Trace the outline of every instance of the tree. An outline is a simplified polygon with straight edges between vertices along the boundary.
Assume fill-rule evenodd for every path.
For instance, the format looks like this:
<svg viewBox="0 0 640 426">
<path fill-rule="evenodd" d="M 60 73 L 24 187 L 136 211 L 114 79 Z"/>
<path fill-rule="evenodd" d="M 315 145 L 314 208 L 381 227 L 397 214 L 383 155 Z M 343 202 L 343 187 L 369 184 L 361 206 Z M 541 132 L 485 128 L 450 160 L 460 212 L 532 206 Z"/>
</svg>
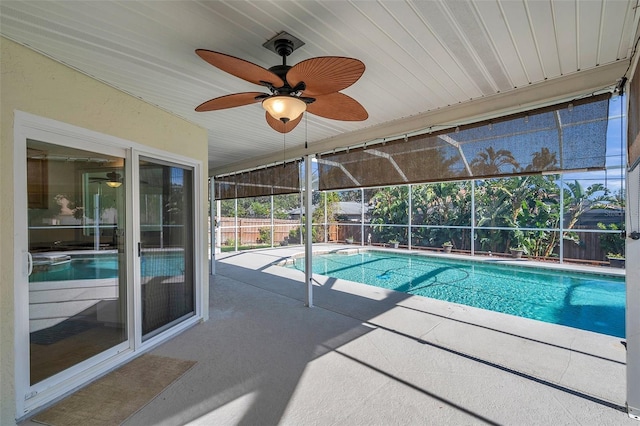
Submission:
<svg viewBox="0 0 640 426">
<path fill-rule="evenodd" d="M 417 225 L 470 226 L 471 195 L 468 182 L 448 182 L 412 186 L 412 199 L 413 211 L 412 224 Z M 413 230 L 414 244 L 438 247 L 446 241 L 452 241 L 457 248 L 469 249 L 469 231 L 461 228 L 426 228 L 418 227 Z"/>
<path fill-rule="evenodd" d="M 388 226 L 385 224 L 408 224 L 408 186 L 404 185 L 402 186 L 386 187 L 379 190 L 371 200 L 372 204 L 371 223 L 373 226 L 373 235 L 374 241 L 388 242 L 390 240 L 397 240 L 401 242 L 406 242 L 406 232 L 403 232 L 401 228 Z"/>
<path fill-rule="evenodd" d="M 467 171 L 463 168 L 460 170 L 456 170 L 452 167 L 457 164 L 461 165 L 462 163 L 460 156 L 456 149 L 456 154 L 447 157 L 447 150 L 441 147 L 427 150 L 422 153 L 423 155 L 412 153 L 413 160 L 404 162 L 403 167 L 408 175 L 421 176 L 426 180 L 432 180 L 440 178 L 447 179 L 458 177 L 467 176 Z"/>
<path fill-rule="evenodd" d="M 474 176 L 495 176 L 503 173 L 507 171 L 515 171 L 520 168 L 519 164 L 511 152 L 505 149 L 501 149 L 497 151 L 493 147 L 489 147 L 479 153 L 477 155 L 469 164 Z M 511 166 L 511 170 L 502 170 L 506 166 Z"/>
<path fill-rule="evenodd" d="M 527 254 L 534 256 L 539 256 L 550 257 L 559 243 L 559 237 L 557 232 L 551 231 L 547 231 L 548 228 L 556 228 L 559 223 L 559 210 L 556 201 L 552 199 L 540 197 L 524 202 L 518 218 L 518 226 L 522 227 L 539 228 L 535 231 L 522 231 L 518 230 L 514 232 L 514 238 L 516 245 L 524 248 Z"/>
<path fill-rule="evenodd" d="M 266 202 L 255 201 L 250 204 L 249 210 L 251 217 L 262 218 L 270 218 L 270 213 L 271 208 L 270 206 L 270 202 L 266 203 Z"/>
<path fill-rule="evenodd" d="M 486 180 L 479 183 L 476 188 L 476 215 L 477 225 L 479 228 L 486 227 L 490 228 L 501 227 L 506 227 L 515 228 L 514 211 L 512 200 L 512 191 L 509 189 L 514 186 L 512 181 L 508 180 L 514 178 L 506 178 L 504 179 L 496 179 Z M 479 229 L 478 234 L 482 250 L 496 252 L 506 252 L 509 247 L 509 232 L 502 230 L 485 230 Z"/>
<path fill-rule="evenodd" d="M 274 204 L 274 219 L 287 219 L 290 217 L 289 212 L 294 209 L 300 207 L 300 193 L 294 193 L 290 194 L 275 195 L 273 196 Z"/>
<path fill-rule="evenodd" d="M 601 247 L 606 255 L 615 255 L 624 256 L 625 250 L 625 226 L 624 222 L 620 225 L 613 223 L 606 225 L 598 222 L 597 227 L 602 230 L 606 230 L 621 231 L 618 233 L 602 233 L 599 238 Z"/>
<path fill-rule="evenodd" d="M 572 182 L 565 182 L 564 197 L 565 212 L 569 217 L 564 227 L 567 229 L 572 229 L 578 221 L 581 215 L 586 211 L 594 206 L 604 204 L 615 201 L 615 197 L 610 196 L 606 187 L 599 183 L 591 185 L 584 189 L 582 184 L 577 179 Z"/>
<path fill-rule="evenodd" d="M 511 245 L 526 245 L 527 238 L 534 238 L 532 231 L 520 232 L 513 232 L 522 228 L 554 228 L 558 226 L 559 218 L 558 200 L 559 196 L 554 176 L 543 176 L 535 175 L 496 179 L 482 181 L 478 186 L 476 193 L 477 227 L 502 227 L 511 228 L 515 230 L 479 230 L 481 246 L 485 250 L 490 250 L 494 252 L 507 252 Z M 540 251 L 550 254 L 558 243 L 556 233 L 545 231 L 536 232 L 536 247 L 529 243 L 530 254 L 542 255 Z"/>
<path fill-rule="evenodd" d="M 312 215 L 312 223 L 316 226 L 313 226 L 312 231 L 313 242 L 324 242 L 325 224 L 324 226 L 325 216 L 325 207 L 326 209 L 326 217 L 328 223 L 334 222 L 338 208 L 339 197 L 337 192 L 322 192 L 319 197 L 319 201 L 317 206 Z"/>
<path fill-rule="evenodd" d="M 557 167 L 557 162 L 556 153 L 551 153 L 549 149 L 544 147 L 539 151 L 534 153 L 532 157 L 532 163 L 525 168 L 525 171 L 540 171 L 552 169 Z"/>
</svg>

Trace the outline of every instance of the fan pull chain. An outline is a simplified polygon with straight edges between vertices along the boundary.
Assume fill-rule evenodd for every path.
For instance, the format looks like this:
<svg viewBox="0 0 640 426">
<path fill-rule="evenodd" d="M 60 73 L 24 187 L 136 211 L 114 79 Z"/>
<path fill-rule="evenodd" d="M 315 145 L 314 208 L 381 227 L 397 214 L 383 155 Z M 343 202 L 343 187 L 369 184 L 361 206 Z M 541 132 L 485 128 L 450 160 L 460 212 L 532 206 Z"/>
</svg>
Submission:
<svg viewBox="0 0 640 426">
<path fill-rule="evenodd" d="M 287 167 L 286 166 L 286 133 L 283 132 L 283 168 Z M 283 124 L 283 128 L 285 126 L 284 122 Z"/>
<path fill-rule="evenodd" d="M 308 149 L 308 117 L 306 112 L 304 117 L 305 119 L 305 149 Z"/>
</svg>

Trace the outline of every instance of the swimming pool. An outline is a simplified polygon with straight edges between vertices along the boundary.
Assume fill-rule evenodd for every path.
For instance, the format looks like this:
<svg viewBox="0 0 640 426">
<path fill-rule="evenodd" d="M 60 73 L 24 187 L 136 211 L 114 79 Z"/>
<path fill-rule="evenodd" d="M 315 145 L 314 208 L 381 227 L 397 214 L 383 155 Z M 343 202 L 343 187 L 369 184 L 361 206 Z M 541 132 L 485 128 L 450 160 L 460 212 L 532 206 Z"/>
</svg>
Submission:
<svg viewBox="0 0 640 426">
<path fill-rule="evenodd" d="M 313 273 L 348 280 L 402 292 L 456 303 L 619 337 L 625 337 L 625 277 L 554 270 L 521 266 L 505 265 L 494 262 L 467 261 L 428 256 L 394 254 L 373 251 L 355 254 L 333 254 L 313 255 Z M 297 258 L 291 267 L 304 270 L 304 258 Z"/>
<path fill-rule="evenodd" d="M 118 263 L 117 254 L 113 254 L 77 255 L 73 254 L 69 256 L 69 261 L 43 268 L 35 269 L 29 277 L 29 282 L 62 281 L 118 278 Z M 184 274 L 185 261 L 183 252 L 159 252 L 155 253 L 143 253 L 141 260 L 141 273 L 143 277 L 160 276 L 175 276 Z"/>
</svg>

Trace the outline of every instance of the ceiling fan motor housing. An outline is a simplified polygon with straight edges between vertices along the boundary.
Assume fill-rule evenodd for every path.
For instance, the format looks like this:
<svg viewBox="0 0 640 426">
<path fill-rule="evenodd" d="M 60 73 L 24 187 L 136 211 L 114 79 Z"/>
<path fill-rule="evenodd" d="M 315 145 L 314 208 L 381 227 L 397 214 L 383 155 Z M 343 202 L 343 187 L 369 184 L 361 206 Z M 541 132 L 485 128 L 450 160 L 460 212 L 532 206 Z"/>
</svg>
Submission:
<svg viewBox="0 0 640 426">
<path fill-rule="evenodd" d="M 294 48 L 293 42 L 287 39 L 277 39 L 274 43 L 275 50 L 279 55 L 283 57 L 283 60 L 293 52 Z"/>
<path fill-rule="evenodd" d="M 269 68 L 269 71 L 273 72 L 275 74 L 279 77 L 285 82 L 285 86 L 289 86 L 288 85 L 286 81 L 286 75 L 289 70 L 291 66 L 283 64 L 284 65 L 276 65 Z"/>
</svg>

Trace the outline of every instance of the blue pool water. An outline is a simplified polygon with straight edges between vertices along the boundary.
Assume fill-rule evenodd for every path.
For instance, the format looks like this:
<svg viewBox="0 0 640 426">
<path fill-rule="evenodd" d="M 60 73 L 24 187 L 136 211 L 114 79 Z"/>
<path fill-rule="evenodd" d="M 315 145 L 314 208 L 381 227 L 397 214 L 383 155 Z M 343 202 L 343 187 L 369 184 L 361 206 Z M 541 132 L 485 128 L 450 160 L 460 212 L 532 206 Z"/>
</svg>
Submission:
<svg viewBox="0 0 640 426">
<path fill-rule="evenodd" d="M 118 262 L 115 255 L 100 255 L 90 256 L 72 256 L 70 262 L 34 271 L 29 277 L 29 282 L 59 281 L 93 279 L 118 278 Z M 184 274 L 185 262 L 183 253 L 163 253 L 161 254 L 147 255 L 143 254 L 141 262 L 141 272 L 143 277 L 154 276 L 175 276 Z"/>
<path fill-rule="evenodd" d="M 461 304 L 619 337 L 625 337 L 625 285 L 623 277 L 582 273 L 576 273 L 538 268 L 512 266 L 485 262 L 463 261 L 421 256 L 400 255 L 372 251 L 353 255 L 336 254 L 314 255 L 313 260 L 313 273 L 353 281 L 402 292 Z M 304 270 L 304 258 L 299 258 L 292 267 Z"/>
</svg>

